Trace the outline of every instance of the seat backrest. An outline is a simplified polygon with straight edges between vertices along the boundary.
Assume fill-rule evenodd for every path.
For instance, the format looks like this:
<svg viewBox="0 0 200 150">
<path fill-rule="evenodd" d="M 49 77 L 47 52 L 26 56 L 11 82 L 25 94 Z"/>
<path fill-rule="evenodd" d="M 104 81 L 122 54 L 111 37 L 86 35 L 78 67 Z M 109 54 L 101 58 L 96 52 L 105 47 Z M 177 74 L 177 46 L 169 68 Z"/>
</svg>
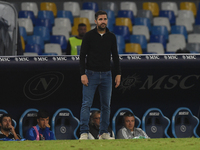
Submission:
<svg viewBox="0 0 200 150">
<path fill-rule="evenodd" d="M 176 42 L 172 43 L 167 43 L 167 47 L 166 50 L 168 52 L 176 52 L 177 50 L 182 48 L 180 44 L 178 43 L 174 43 Z"/>
<path fill-rule="evenodd" d="M 110 10 L 114 11 L 116 17 L 119 9 L 118 6 L 116 2 L 104 1 L 106 2 L 102 2 L 102 10 Z"/>
<path fill-rule="evenodd" d="M 137 17 L 142 18 L 149 18 L 152 25 L 153 23 L 153 16 L 151 11 L 149 10 L 143 10 L 141 9 L 137 11 Z"/>
<path fill-rule="evenodd" d="M 132 111 L 130 108 L 121 108 L 119 109 L 118 109 L 116 113 L 114 115 L 112 119 L 112 129 L 115 135 L 117 135 L 118 130 L 120 130 L 122 128 L 124 120 L 123 122 L 123 116 L 126 112 L 130 112 L 134 114 Z M 134 115 L 135 119 L 135 127 L 138 128 L 139 128 L 141 124 L 141 120 L 136 116 Z"/>
<path fill-rule="evenodd" d="M 200 33 L 200 25 L 194 25 L 193 28 L 193 33 Z"/>
<path fill-rule="evenodd" d="M 26 44 L 25 48 L 25 52 L 38 53 L 36 54 L 41 55 L 43 52 L 40 45 L 38 44 Z"/>
<path fill-rule="evenodd" d="M 175 16 L 179 15 L 178 14 L 178 7 L 176 2 L 161 2 L 161 10 L 170 10 L 174 11 Z"/>
<path fill-rule="evenodd" d="M 60 27 L 66 27 L 69 32 L 71 32 L 72 29 L 70 19 L 68 18 L 55 18 L 55 26 Z"/>
<path fill-rule="evenodd" d="M 193 13 L 195 17 L 197 13 L 197 9 L 196 6 L 194 2 L 181 2 L 180 5 L 180 10 L 191 10 Z"/>
<path fill-rule="evenodd" d="M 134 16 L 137 16 L 137 6 L 135 2 L 132 2 L 128 1 L 130 2 L 126 1 L 124 2 L 120 2 L 120 10 L 128 10 L 132 11 Z"/>
<path fill-rule="evenodd" d="M 51 21 L 52 26 L 54 23 L 54 16 L 52 11 L 44 10 L 43 11 L 39 11 L 38 14 L 38 18 L 42 19 L 46 18 L 44 19 L 50 19 Z"/>
<path fill-rule="evenodd" d="M 18 18 L 19 27 L 20 26 L 25 27 L 27 34 L 30 35 L 33 33 L 33 24 L 31 19 L 27 18 Z"/>
<path fill-rule="evenodd" d="M 61 10 L 60 9 L 57 13 L 57 18 L 69 18 L 69 19 L 71 23 L 72 26 L 74 23 L 74 18 L 71 11 Z"/>
<path fill-rule="evenodd" d="M 48 28 L 51 33 L 52 30 L 52 24 L 50 19 L 44 18 L 37 18 L 35 22 L 35 26 L 43 26 Z"/>
<path fill-rule="evenodd" d="M 159 8 L 158 3 L 154 2 L 143 2 L 143 8 L 144 10 L 148 10 L 152 11 L 152 14 L 154 17 L 159 15 Z"/>
<path fill-rule="evenodd" d="M 130 18 L 133 25 L 134 23 L 134 16 L 132 11 L 130 10 L 119 10 L 118 12 L 118 16 L 116 17 L 123 18 Z"/>
<path fill-rule="evenodd" d="M 199 137 L 196 132 L 196 130 L 199 124 L 199 119 L 195 116 L 194 116 L 189 108 L 183 107 L 179 107 L 174 113 L 172 117 L 172 133 L 175 138 L 180 138 L 189 137 L 196 136 L 194 137 Z"/>
<path fill-rule="evenodd" d="M 80 13 L 80 17 L 83 18 L 88 18 L 90 23 L 91 24 L 95 24 L 95 11 L 93 10 L 81 10 Z"/>
<path fill-rule="evenodd" d="M 50 38 L 50 43 L 55 43 L 60 44 L 61 48 L 61 49 L 66 51 L 67 46 L 67 42 L 65 36 L 61 35 L 52 35 Z"/>
<path fill-rule="evenodd" d="M 164 35 L 151 35 L 150 38 L 150 43 L 159 43 L 163 44 L 164 49 L 166 49 L 166 39 Z"/>
<path fill-rule="evenodd" d="M 135 18 L 135 25 L 144 25 L 148 27 L 149 31 L 151 31 L 151 23 L 149 18 Z"/>
<path fill-rule="evenodd" d="M 36 3 L 34 2 L 22 2 L 21 5 L 21 10 L 25 10 L 32 11 L 34 12 L 34 16 L 37 17 L 38 13 L 38 7 Z"/>
<path fill-rule="evenodd" d="M 0 109 L 0 117 L 4 114 L 8 114 L 8 112 L 6 110 L 2 109 Z M 13 118 L 12 121 L 12 125 L 15 129 L 17 125 L 17 124 L 15 120 Z"/>
<path fill-rule="evenodd" d="M 57 7 L 55 3 L 53 2 L 41 2 L 40 5 L 40 10 L 43 10 L 52 11 L 55 18 L 57 15 Z"/>
<path fill-rule="evenodd" d="M 74 26 L 72 28 L 72 35 L 78 35 L 78 31 L 76 30 L 78 30 L 78 26 L 80 23 L 84 23 L 86 25 L 87 31 L 87 32 L 91 30 L 91 26 L 88 18 L 76 17 L 78 18 L 74 18 Z"/>
<path fill-rule="evenodd" d="M 200 43 L 200 39 L 199 41 L 200 37 L 200 34 L 198 33 L 190 33 L 192 34 L 188 34 L 188 43 Z"/>
<path fill-rule="evenodd" d="M 33 11 L 23 10 L 21 11 L 19 11 L 18 14 L 18 18 L 30 18 L 31 19 L 33 24 L 35 24 L 35 17 Z"/>
<path fill-rule="evenodd" d="M 68 40 L 70 36 L 69 33 L 68 28 L 66 27 L 62 27 L 58 26 L 60 27 L 54 26 L 52 30 L 52 35 L 64 35 L 66 39 L 67 40 Z"/>
<path fill-rule="evenodd" d="M 152 26 L 152 33 L 151 31 L 152 35 L 164 35 L 167 41 L 168 39 L 168 35 L 169 37 L 168 31 L 166 26 L 161 26 L 157 25 L 159 26 Z"/>
<path fill-rule="evenodd" d="M 44 52 L 47 53 L 56 53 L 58 55 L 62 55 L 62 52 L 60 44 L 52 43 L 47 43 L 46 45 L 45 43 Z"/>
<path fill-rule="evenodd" d="M 147 41 L 149 41 L 150 37 L 150 35 L 148 27 L 144 25 L 137 25 L 133 26 L 133 29 L 132 34 L 135 35 L 145 35 Z"/>
<path fill-rule="evenodd" d="M 165 117 L 160 109 L 156 108 L 151 108 L 147 110 L 143 116 L 142 121 L 142 128 L 147 134 L 150 138 L 165 138 L 165 137 L 169 138 L 169 134 L 168 136 L 167 131 L 170 125 L 170 120 L 166 117 Z"/>
<path fill-rule="evenodd" d="M 33 126 L 37 125 L 37 114 L 38 110 L 33 108 L 29 108 L 31 109 L 27 109 L 21 116 L 19 120 L 19 132 L 21 137 L 24 138 L 26 134 L 26 131 Z"/>
<path fill-rule="evenodd" d="M 192 52 L 192 51 L 196 52 L 200 52 L 200 43 L 186 43 L 186 49 Z"/>
<path fill-rule="evenodd" d="M 28 36 L 27 39 L 27 44 L 39 44 L 41 49 L 44 50 L 44 41 L 42 37 L 38 35 L 30 35 L 32 36 Z"/>
<path fill-rule="evenodd" d="M 185 37 L 181 34 L 170 34 L 169 37 L 169 43 L 179 43 L 181 47 L 181 49 L 184 49 L 186 46 L 186 42 Z"/>
<path fill-rule="evenodd" d="M 178 18 L 185 18 L 189 19 L 192 24 L 195 22 L 195 18 L 193 12 L 190 10 L 179 10 L 178 13 Z"/>
<path fill-rule="evenodd" d="M 27 35 L 25 27 L 21 26 L 19 26 L 19 31 L 21 36 L 23 36 L 23 38 L 26 42 L 27 38 Z"/>
<path fill-rule="evenodd" d="M 131 35 L 130 38 L 130 43 L 136 43 L 140 44 L 142 49 L 146 49 L 147 47 L 147 41 L 145 35 Z"/>
<path fill-rule="evenodd" d="M 125 53 L 133 53 L 142 54 L 143 53 L 142 50 L 141 45 L 137 43 L 126 43 L 125 46 Z"/>
<path fill-rule="evenodd" d="M 63 5 L 63 10 L 71 11 L 74 18 L 75 17 L 79 17 L 80 15 L 80 6 L 78 2 L 74 2 L 70 1 L 71 2 L 64 2 Z"/>
<path fill-rule="evenodd" d="M 178 18 L 180 17 L 176 18 L 176 25 L 184 25 L 186 28 L 187 32 L 192 32 L 193 30 L 193 26 L 191 22 L 190 23 L 190 19 L 186 18 Z"/>
<path fill-rule="evenodd" d="M 49 27 L 41 26 L 35 26 L 34 29 L 34 33 L 33 31 L 34 35 L 38 35 L 42 37 L 44 41 L 48 42 L 50 39 L 50 32 L 48 28 Z"/>
<path fill-rule="evenodd" d="M 114 34 L 123 36 L 125 40 L 125 41 L 129 41 L 130 37 L 130 32 L 128 26 L 114 26 L 114 31 L 113 29 Z"/>
<path fill-rule="evenodd" d="M 174 11 L 170 10 L 160 10 L 159 15 L 159 17 L 167 17 L 168 18 L 171 25 L 174 25 L 176 21 L 176 17 L 175 16 Z"/>
<path fill-rule="evenodd" d="M 121 35 L 114 35 L 116 36 L 117 44 L 118 53 L 120 54 L 124 54 L 125 44 L 125 40 L 123 36 Z"/>
<path fill-rule="evenodd" d="M 183 25 L 175 25 L 171 27 L 171 34 L 183 34 L 186 40 L 187 40 L 188 35 L 187 32 L 186 27 Z"/>
<path fill-rule="evenodd" d="M 78 139 L 76 132 L 79 126 L 79 121 L 73 114 L 70 109 L 64 108 L 59 108 L 54 114 L 52 118 L 52 130 L 54 133 L 56 139 Z"/>
<path fill-rule="evenodd" d="M 94 10 L 92 11 L 97 12 L 99 9 L 98 3 L 94 2 L 83 2 L 82 7 L 82 9 L 89 10 Z"/>
<path fill-rule="evenodd" d="M 153 25 L 156 26 L 166 26 L 169 33 L 170 31 L 171 33 L 171 26 L 168 18 L 164 17 L 154 17 L 153 21 Z"/>
<path fill-rule="evenodd" d="M 163 44 L 159 43 L 148 43 L 147 46 L 147 52 L 150 53 L 164 54 L 165 53 L 164 49 Z"/>
<path fill-rule="evenodd" d="M 129 32 L 132 33 L 132 23 L 130 19 L 131 18 L 116 18 L 116 20 L 115 25 L 118 26 L 127 26 L 129 28 Z"/>
</svg>

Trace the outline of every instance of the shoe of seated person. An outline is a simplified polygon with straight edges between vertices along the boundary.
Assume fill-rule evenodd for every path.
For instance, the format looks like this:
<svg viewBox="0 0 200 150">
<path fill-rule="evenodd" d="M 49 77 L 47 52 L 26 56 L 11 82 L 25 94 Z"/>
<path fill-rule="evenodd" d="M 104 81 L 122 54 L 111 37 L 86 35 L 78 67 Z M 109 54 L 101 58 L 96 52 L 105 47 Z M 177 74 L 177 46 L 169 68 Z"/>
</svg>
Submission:
<svg viewBox="0 0 200 150">
<path fill-rule="evenodd" d="M 115 139 L 114 137 L 110 137 L 110 134 L 108 133 L 104 133 L 98 137 L 100 138 L 98 139 L 106 139 L 110 140 Z"/>
<path fill-rule="evenodd" d="M 80 136 L 79 140 L 87 140 L 88 138 L 88 133 L 82 133 Z"/>
</svg>

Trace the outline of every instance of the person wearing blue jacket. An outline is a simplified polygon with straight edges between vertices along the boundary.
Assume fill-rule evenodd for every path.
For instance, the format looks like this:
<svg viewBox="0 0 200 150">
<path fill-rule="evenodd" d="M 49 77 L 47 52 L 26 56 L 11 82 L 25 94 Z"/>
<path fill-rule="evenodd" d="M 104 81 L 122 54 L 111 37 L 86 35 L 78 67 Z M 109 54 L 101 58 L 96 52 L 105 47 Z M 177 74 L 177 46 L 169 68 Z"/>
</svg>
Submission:
<svg viewBox="0 0 200 150">
<path fill-rule="evenodd" d="M 38 124 L 29 129 L 26 133 L 26 139 L 29 140 L 55 140 L 54 134 L 51 130 L 50 132 L 49 117 L 49 115 L 47 111 L 43 110 L 39 110 L 37 116 L 37 120 Z"/>
</svg>

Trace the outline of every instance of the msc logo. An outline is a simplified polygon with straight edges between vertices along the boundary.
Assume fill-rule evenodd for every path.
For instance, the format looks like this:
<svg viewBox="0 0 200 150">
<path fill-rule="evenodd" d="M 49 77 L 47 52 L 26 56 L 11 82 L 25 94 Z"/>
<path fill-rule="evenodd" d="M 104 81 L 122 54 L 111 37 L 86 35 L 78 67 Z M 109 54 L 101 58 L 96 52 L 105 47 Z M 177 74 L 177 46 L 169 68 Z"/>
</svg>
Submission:
<svg viewBox="0 0 200 150">
<path fill-rule="evenodd" d="M 62 73 L 58 72 L 45 72 L 47 73 L 42 73 L 34 76 L 27 81 L 24 86 L 23 91 L 26 97 L 31 100 L 41 100 L 46 98 L 53 94 L 61 85 L 64 79 L 64 75 Z"/>
</svg>

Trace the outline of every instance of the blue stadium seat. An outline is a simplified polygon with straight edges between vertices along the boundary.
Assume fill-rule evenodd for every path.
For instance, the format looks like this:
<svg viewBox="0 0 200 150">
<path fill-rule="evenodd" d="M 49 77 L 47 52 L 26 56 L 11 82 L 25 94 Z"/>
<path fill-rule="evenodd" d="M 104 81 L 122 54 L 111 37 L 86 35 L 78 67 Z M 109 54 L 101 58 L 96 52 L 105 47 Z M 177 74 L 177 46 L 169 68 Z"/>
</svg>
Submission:
<svg viewBox="0 0 200 150">
<path fill-rule="evenodd" d="M 130 43 L 137 43 L 141 45 L 142 50 L 144 50 L 144 52 L 147 48 L 147 41 L 145 35 L 131 35 L 130 38 Z"/>
<path fill-rule="evenodd" d="M 33 36 L 28 36 L 27 39 L 27 44 L 39 44 L 42 50 L 44 50 L 44 41 L 42 37 L 37 35 L 31 35 Z"/>
<path fill-rule="evenodd" d="M 175 25 L 171 27 L 171 34 L 183 34 L 186 40 L 187 40 L 188 35 L 187 32 L 186 27 L 182 25 Z"/>
<path fill-rule="evenodd" d="M 194 137 L 199 137 L 196 132 L 196 130 L 199 124 L 199 119 L 195 116 L 194 116 L 189 108 L 183 107 L 179 107 L 174 113 L 172 117 L 172 133 L 175 138 L 182 138 L 191 137 L 196 136 Z"/>
<path fill-rule="evenodd" d="M 35 26 L 34 29 L 33 33 L 34 35 L 38 35 L 42 37 L 45 42 L 49 42 L 50 38 L 50 32 L 48 28 L 43 26 Z"/>
<path fill-rule="evenodd" d="M 113 32 L 114 26 L 115 25 L 111 22 L 113 21 L 108 19 L 107 23 L 107 27 L 109 30 L 109 31 Z"/>
<path fill-rule="evenodd" d="M 164 35 L 166 40 L 168 40 L 169 34 L 166 26 L 152 26 L 152 29 L 151 34 L 154 35 Z"/>
<path fill-rule="evenodd" d="M 96 108 L 90 108 L 90 115 L 95 111 L 100 111 L 100 109 Z"/>
<path fill-rule="evenodd" d="M 39 44 L 26 44 L 25 48 L 25 52 L 38 53 L 36 54 L 41 55 L 43 52 Z"/>
<path fill-rule="evenodd" d="M 115 16 L 114 11 L 110 10 L 103 10 L 107 13 L 108 21 L 112 22 L 113 26 L 115 23 Z"/>
<path fill-rule="evenodd" d="M 195 52 L 200 53 L 200 43 L 186 43 L 186 49 L 190 51 L 191 52 Z"/>
<path fill-rule="evenodd" d="M 19 26 L 19 31 L 21 36 L 22 36 L 25 42 L 27 39 L 27 33 L 25 27 Z"/>
<path fill-rule="evenodd" d="M 85 10 L 83 9 L 90 10 L 94 10 L 96 13 L 99 9 L 98 4 L 95 2 L 83 2 L 82 9 Z"/>
<path fill-rule="evenodd" d="M 37 125 L 37 114 L 38 110 L 33 108 L 29 108 L 31 109 L 27 109 L 21 116 L 19 120 L 19 133 L 22 138 L 25 138 L 26 132 L 27 130 L 33 126 Z"/>
<path fill-rule="evenodd" d="M 38 14 L 38 18 L 42 19 L 46 18 L 44 19 L 50 19 L 51 21 L 52 26 L 54 23 L 54 15 L 52 11 L 39 11 Z"/>
<path fill-rule="evenodd" d="M 102 10 L 110 10 L 114 11 L 116 17 L 119 9 L 118 6 L 116 2 L 104 1 L 100 4 L 103 4 L 101 6 Z"/>
<path fill-rule="evenodd" d="M 71 11 L 61 10 L 60 9 L 57 13 L 57 18 L 69 18 L 69 19 L 71 23 L 72 26 L 74 22 L 74 18 Z"/>
<path fill-rule="evenodd" d="M 166 48 L 166 39 L 164 35 L 151 35 L 150 38 L 150 42 L 148 43 L 161 43 L 163 46 L 165 50 Z"/>
<path fill-rule="evenodd" d="M 166 117 L 165 117 L 160 109 L 156 108 L 151 108 L 147 110 L 143 116 L 142 121 L 142 128 L 147 134 L 150 138 L 170 138 L 168 134 L 167 133 L 168 129 L 170 125 L 170 120 Z"/>
<path fill-rule="evenodd" d="M 129 10 L 119 10 L 118 12 L 118 16 L 116 17 L 126 18 L 130 18 L 133 25 L 134 23 L 134 16 L 133 11 Z"/>
<path fill-rule="evenodd" d="M 130 34 L 128 26 L 114 26 L 114 30 L 113 31 L 115 35 L 120 35 L 124 37 L 125 41 L 129 41 L 130 37 Z"/>
<path fill-rule="evenodd" d="M 130 112 L 134 114 L 131 109 L 127 108 L 121 108 L 119 109 L 118 109 L 116 113 L 114 115 L 112 119 L 112 129 L 115 135 L 117 134 L 118 130 L 122 128 L 123 124 L 123 116 L 126 112 Z M 136 128 L 140 127 L 141 123 L 141 121 L 138 117 L 134 115 L 135 119 L 135 127 L 138 127 Z"/>
<path fill-rule="evenodd" d="M 200 8 L 198 8 L 197 13 L 195 20 L 195 24 L 197 25 L 200 25 Z M 199 2 L 199 4 L 200 4 L 200 3 Z"/>
<path fill-rule="evenodd" d="M 116 37 L 117 42 L 118 52 L 120 54 L 124 54 L 125 44 L 125 40 L 123 36 L 121 35 L 115 35 Z"/>
<path fill-rule="evenodd" d="M 140 9 L 142 10 L 138 10 L 137 13 L 137 17 L 140 18 L 149 18 L 152 25 L 153 23 L 153 16 L 151 11 L 150 10 L 146 10 Z"/>
<path fill-rule="evenodd" d="M 61 35 L 52 35 L 50 38 L 50 43 L 55 43 L 60 44 L 62 50 L 65 51 L 66 51 L 67 46 L 67 42 L 65 36 Z"/>
<path fill-rule="evenodd" d="M 160 10 L 159 12 L 159 16 L 162 17 L 167 17 L 168 18 L 171 25 L 175 25 L 176 19 L 174 12 L 175 11 L 165 10 Z"/>
<path fill-rule="evenodd" d="M 61 108 L 55 112 L 52 118 L 52 131 L 54 132 L 56 140 L 57 139 L 78 139 L 77 135 L 76 134 L 77 130 L 79 127 L 79 121 L 75 116 L 74 118 L 72 111 L 66 108 Z"/>
<path fill-rule="evenodd" d="M 25 11 L 19 11 L 18 16 L 18 18 L 30 18 L 31 19 L 33 24 L 35 24 L 35 17 L 33 11 L 27 11 L 23 10 Z"/>
<path fill-rule="evenodd" d="M 4 114 L 8 114 L 8 112 L 6 110 L 2 109 L 0 109 L 0 117 Z M 17 124 L 15 120 L 13 118 L 12 121 L 12 125 L 15 129 L 17 125 Z"/>
<path fill-rule="evenodd" d="M 149 18 L 135 18 L 135 25 L 144 25 L 148 27 L 149 31 L 151 31 L 151 23 Z"/>
<path fill-rule="evenodd" d="M 35 22 L 35 26 L 43 26 L 48 28 L 51 33 L 52 30 L 52 25 L 50 19 L 45 18 L 41 19 L 42 18 L 37 18 Z"/>
</svg>

